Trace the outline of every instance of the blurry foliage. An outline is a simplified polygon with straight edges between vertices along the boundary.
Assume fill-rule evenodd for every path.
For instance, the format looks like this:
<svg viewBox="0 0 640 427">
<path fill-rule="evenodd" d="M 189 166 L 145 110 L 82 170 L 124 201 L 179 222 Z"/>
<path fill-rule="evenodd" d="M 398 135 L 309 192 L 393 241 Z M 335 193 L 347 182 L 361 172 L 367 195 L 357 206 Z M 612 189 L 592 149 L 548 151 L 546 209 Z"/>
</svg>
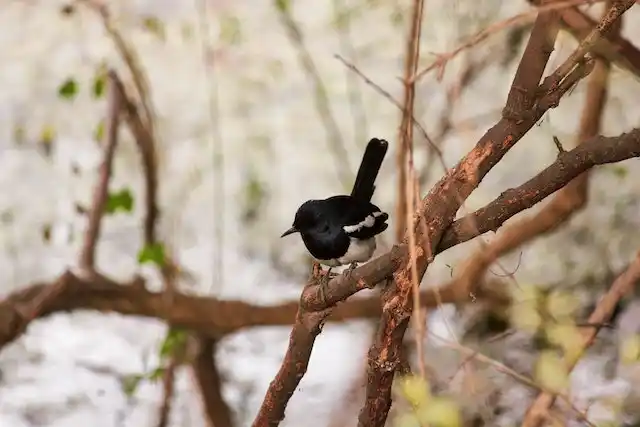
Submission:
<svg viewBox="0 0 640 427">
<path fill-rule="evenodd" d="M 274 1 L 276 8 L 280 11 L 285 12 L 289 11 L 290 7 L 290 0 L 275 0 L 275 3 Z"/>
<path fill-rule="evenodd" d="M 104 121 L 100 120 L 96 126 L 93 137 L 97 142 L 101 142 L 103 140 L 104 134 Z"/>
<path fill-rule="evenodd" d="M 424 379 L 415 375 L 409 375 L 398 379 L 394 385 L 394 389 L 404 400 L 410 404 L 412 410 L 401 414 L 396 420 L 395 427 L 420 427 L 426 425 L 433 427 L 458 427 L 462 426 L 462 418 L 458 405 L 454 400 L 445 397 L 433 396 L 430 391 L 430 384 Z"/>
<path fill-rule="evenodd" d="M 627 338 L 622 341 L 620 351 L 620 358 L 622 363 L 627 364 L 632 364 L 640 362 L 640 334 L 635 334 Z"/>
<path fill-rule="evenodd" d="M 221 41 L 226 43 L 230 45 L 238 45 L 244 40 L 243 35 L 241 29 L 241 22 L 238 17 L 234 16 L 223 16 L 220 21 L 220 26 L 219 37 Z"/>
<path fill-rule="evenodd" d="M 133 209 L 134 200 L 131 192 L 129 188 L 124 188 L 115 192 L 109 192 L 105 206 L 105 212 L 108 214 L 114 214 L 120 211 L 121 212 L 130 213 Z"/>
<path fill-rule="evenodd" d="M 154 16 L 148 16 L 143 19 L 142 24 L 145 29 L 157 37 L 162 41 L 166 41 L 166 31 L 165 24 L 161 20 Z"/>
<path fill-rule="evenodd" d="M 13 135 L 13 140 L 15 144 L 20 145 L 24 144 L 26 141 L 26 130 L 23 124 L 22 123 L 18 123 L 13 125 L 12 131 Z"/>
<path fill-rule="evenodd" d="M 93 78 L 92 87 L 92 94 L 95 99 L 99 99 L 103 97 L 105 89 L 107 73 L 106 65 L 103 62 L 97 69 L 95 74 Z"/>
<path fill-rule="evenodd" d="M 628 174 L 628 170 L 626 167 L 619 165 L 613 165 L 610 169 L 616 176 L 622 179 L 626 177 Z"/>
<path fill-rule="evenodd" d="M 58 96 L 63 99 L 70 100 L 74 99 L 78 92 L 78 85 L 77 81 L 73 78 L 69 76 L 58 88 Z"/>
<path fill-rule="evenodd" d="M 39 147 L 46 158 L 51 158 L 53 147 L 54 141 L 56 137 L 56 132 L 54 127 L 49 124 L 45 124 L 41 130 L 39 138 Z"/>
<path fill-rule="evenodd" d="M 186 41 L 192 40 L 194 36 L 194 28 L 192 24 L 190 23 L 183 23 L 181 26 L 181 34 L 182 38 Z"/>
<path fill-rule="evenodd" d="M 159 353 L 161 360 L 165 360 L 172 356 L 177 349 L 183 348 L 186 342 L 188 335 L 186 331 L 176 328 L 171 328 L 167 333 L 160 347 Z"/>
<path fill-rule="evenodd" d="M 123 393 L 128 397 L 132 397 L 135 393 L 140 383 L 145 377 L 139 374 L 135 374 L 131 375 L 124 376 L 121 380 L 121 388 Z"/>
<path fill-rule="evenodd" d="M 569 384 L 569 371 L 564 359 L 557 352 L 550 350 L 544 350 L 539 356 L 536 363 L 535 376 L 539 384 L 546 389 L 558 393 L 563 391 Z"/>
<path fill-rule="evenodd" d="M 165 249 L 163 244 L 157 242 L 155 243 L 147 244 L 139 251 L 138 256 L 138 263 L 141 264 L 151 263 L 157 265 L 155 266 L 161 267 L 165 265 Z"/>
<path fill-rule="evenodd" d="M 267 200 L 268 196 L 265 186 L 255 171 L 251 170 L 245 180 L 242 207 L 242 221 L 246 223 L 253 222 L 260 218 L 260 211 L 264 206 Z"/>
</svg>

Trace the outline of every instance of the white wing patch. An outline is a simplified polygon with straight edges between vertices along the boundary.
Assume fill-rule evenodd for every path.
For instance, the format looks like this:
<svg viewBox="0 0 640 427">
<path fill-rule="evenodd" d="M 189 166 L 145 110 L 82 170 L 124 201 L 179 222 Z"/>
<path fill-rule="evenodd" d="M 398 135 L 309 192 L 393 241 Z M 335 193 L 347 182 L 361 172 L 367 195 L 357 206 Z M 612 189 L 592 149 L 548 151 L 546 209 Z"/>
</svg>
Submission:
<svg viewBox="0 0 640 427">
<path fill-rule="evenodd" d="M 347 234 L 359 231 L 361 229 L 364 227 L 373 227 L 375 223 L 375 218 L 376 218 L 384 214 L 380 211 L 376 211 L 371 214 L 365 217 L 365 219 L 357 224 L 356 225 L 344 226 L 343 229 Z"/>
</svg>

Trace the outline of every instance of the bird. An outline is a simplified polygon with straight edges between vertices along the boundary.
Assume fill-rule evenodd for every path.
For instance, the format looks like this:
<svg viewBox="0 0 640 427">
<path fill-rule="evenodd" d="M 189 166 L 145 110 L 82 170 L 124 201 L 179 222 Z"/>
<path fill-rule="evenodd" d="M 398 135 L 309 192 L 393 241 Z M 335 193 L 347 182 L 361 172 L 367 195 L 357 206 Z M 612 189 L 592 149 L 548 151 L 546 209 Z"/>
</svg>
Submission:
<svg viewBox="0 0 640 427">
<path fill-rule="evenodd" d="M 319 200 L 308 200 L 298 208 L 292 226 L 282 234 L 281 238 L 295 233 L 299 233 L 306 248 L 315 260 L 321 264 L 330 267 L 324 277 L 328 280 L 332 267 L 350 264 L 346 274 L 350 275 L 359 263 L 368 261 L 372 256 L 376 248 L 376 236 L 387 229 L 389 215 L 371 202 L 375 189 L 375 181 L 388 148 L 388 142 L 382 139 L 372 138 L 367 145 L 350 195 L 337 195 Z M 321 287 L 321 293 L 325 293 Z"/>
</svg>

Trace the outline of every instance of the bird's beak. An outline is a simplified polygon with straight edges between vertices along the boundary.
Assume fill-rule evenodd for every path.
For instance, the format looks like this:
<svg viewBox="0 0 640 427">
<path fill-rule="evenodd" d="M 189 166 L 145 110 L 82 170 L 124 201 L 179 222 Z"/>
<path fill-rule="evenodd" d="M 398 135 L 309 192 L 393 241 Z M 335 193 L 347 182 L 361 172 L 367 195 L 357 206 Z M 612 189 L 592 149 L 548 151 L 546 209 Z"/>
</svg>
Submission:
<svg viewBox="0 0 640 427">
<path fill-rule="evenodd" d="M 294 227 L 291 227 L 291 228 L 284 232 L 281 236 L 281 238 L 294 233 L 298 232 L 299 230 Z"/>
</svg>

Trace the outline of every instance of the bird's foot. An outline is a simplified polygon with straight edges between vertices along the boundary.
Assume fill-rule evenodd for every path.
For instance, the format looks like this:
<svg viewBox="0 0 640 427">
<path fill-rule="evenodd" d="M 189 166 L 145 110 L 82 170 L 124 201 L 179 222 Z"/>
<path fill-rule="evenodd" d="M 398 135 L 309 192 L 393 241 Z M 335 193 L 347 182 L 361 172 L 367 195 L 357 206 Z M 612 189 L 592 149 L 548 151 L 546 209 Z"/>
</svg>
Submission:
<svg viewBox="0 0 640 427">
<path fill-rule="evenodd" d="M 352 262 L 348 268 L 346 269 L 344 273 L 346 278 L 349 279 L 351 276 L 353 272 L 358 266 L 357 262 Z"/>
<path fill-rule="evenodd" d="M 325 272 L 320 282 L 319 291 L 320 289 L 320 297 L 323 304 L 324 305 L 326 305 L 327 286 L 331 278 L 331 269 L 333 268 L 329 268 L 326 273 Z"/>
</svg>

